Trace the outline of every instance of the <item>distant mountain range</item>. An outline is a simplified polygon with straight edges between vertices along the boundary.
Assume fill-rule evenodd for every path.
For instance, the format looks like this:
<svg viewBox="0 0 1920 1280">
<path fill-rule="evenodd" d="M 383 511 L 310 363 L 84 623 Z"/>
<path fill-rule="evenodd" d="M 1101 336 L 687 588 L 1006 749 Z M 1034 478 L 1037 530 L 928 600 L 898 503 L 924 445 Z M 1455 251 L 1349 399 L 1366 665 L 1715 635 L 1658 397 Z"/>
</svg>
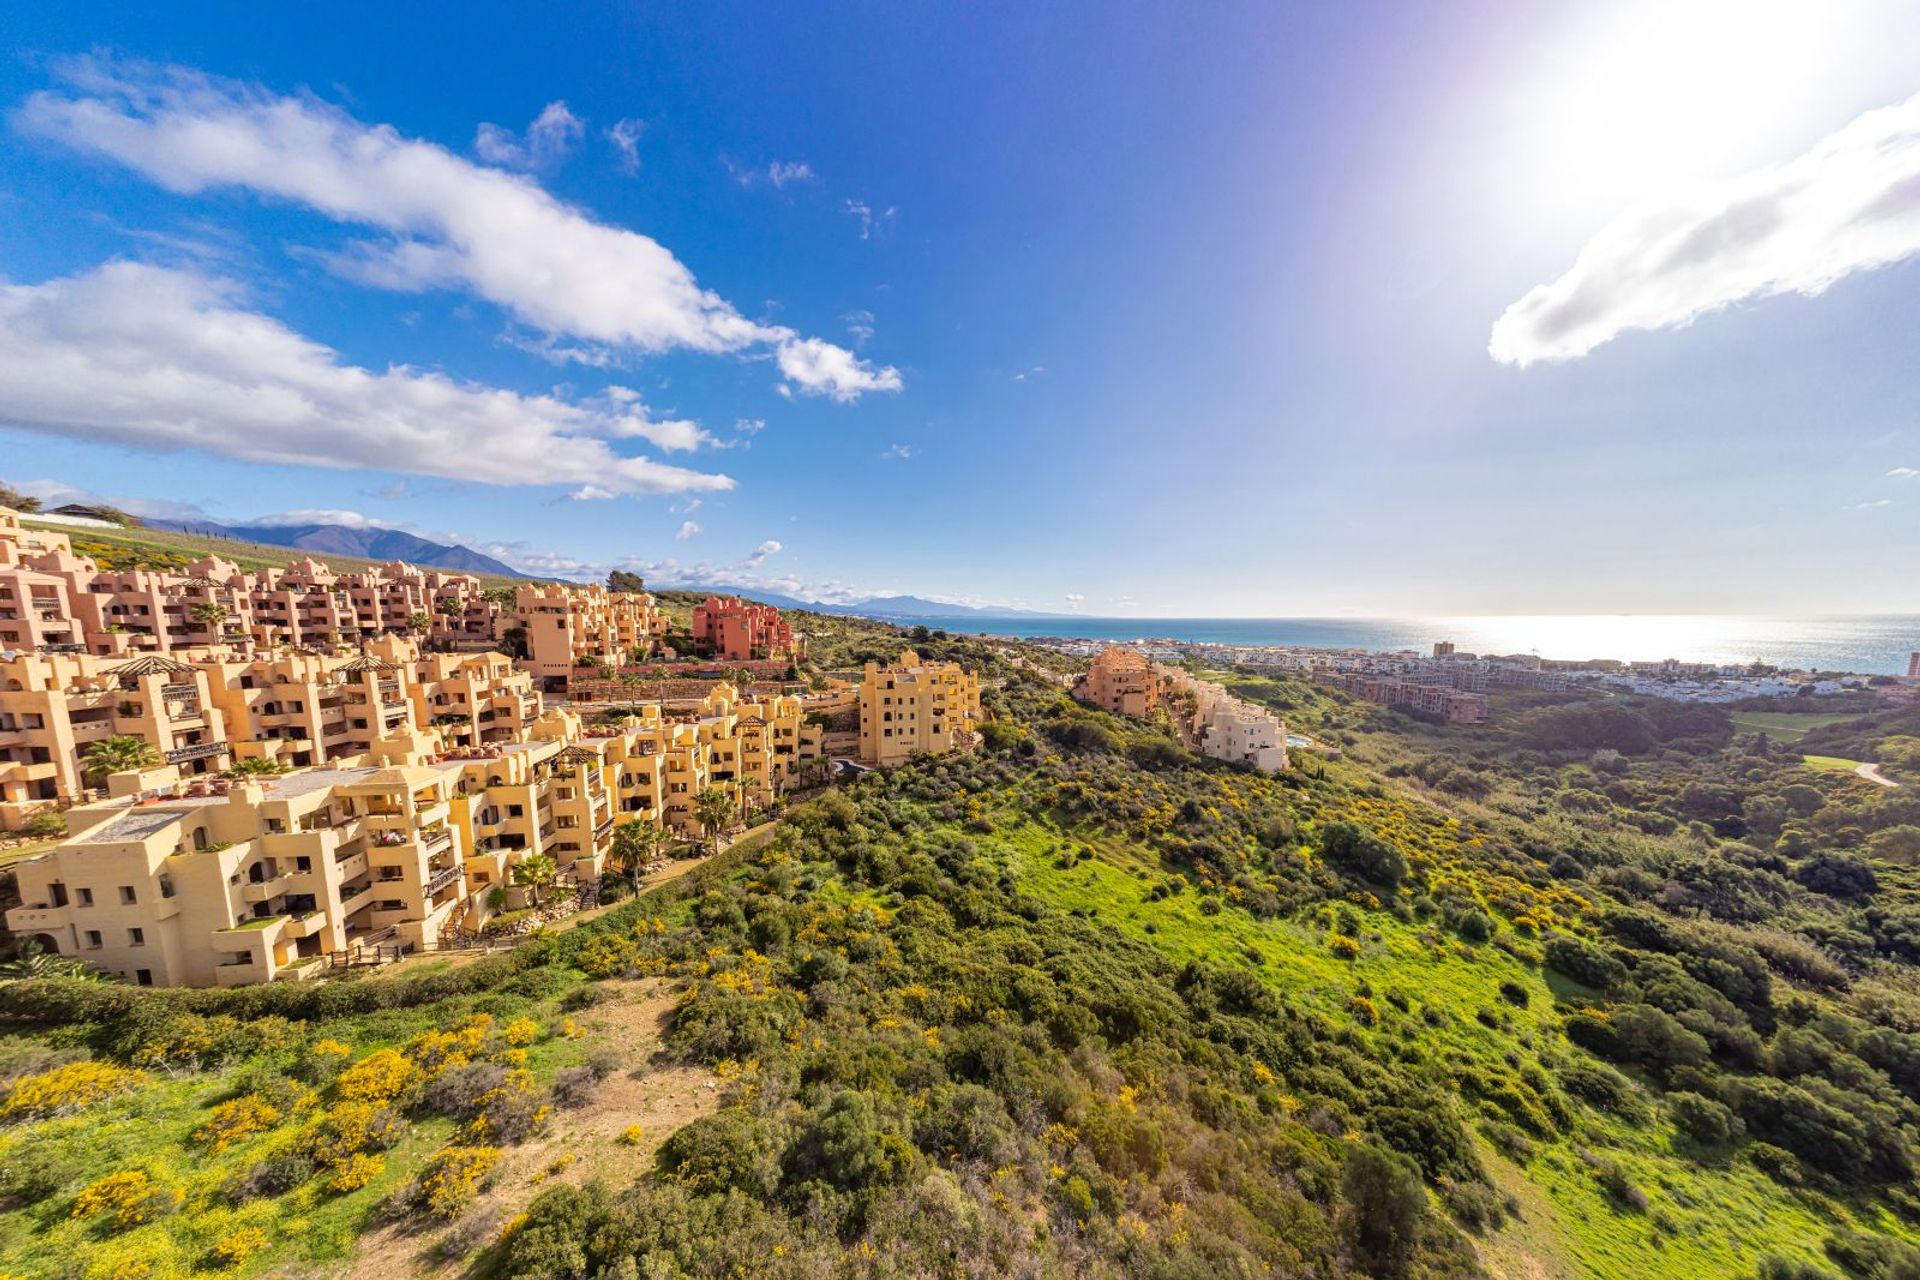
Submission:
<svg viewBox="0 0 1920 1280">
<path fill-rule="evenodd" d="M 398 529 L 327 524 L 230 526 L 200 520 L 190 521 L 146 519 L 141 522 L 150 527 L 302 550 L 324 555 L 340 555 L 380 561 L 402 560 L 414 565 L 506 577 L 529 577 L 503 562 L 462 545 L 441 544 Z"/>
<path fill-rule="evenodd" d="M 753 587 L 732 585 L 688 585 L 660 583 L 661 589 L 720 595 L 735 595 L 784 609 L 796 609 L 840 616 L 854 616 L 886 621 L 905 619 L 949 619 L 1071 616 L 1000 607 L 984 608 L 940 602 L 908 595 L 881 596 L 850 602 L 832 603 L 806 600 Z"/>
</svg>

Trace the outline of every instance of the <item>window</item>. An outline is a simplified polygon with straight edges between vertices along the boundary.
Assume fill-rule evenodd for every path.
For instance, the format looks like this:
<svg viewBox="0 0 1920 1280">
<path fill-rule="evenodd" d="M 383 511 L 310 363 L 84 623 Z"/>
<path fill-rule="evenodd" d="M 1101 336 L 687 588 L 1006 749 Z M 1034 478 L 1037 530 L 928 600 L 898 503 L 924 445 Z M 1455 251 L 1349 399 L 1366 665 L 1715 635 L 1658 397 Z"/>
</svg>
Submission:
<svg viewBox="0 0 1920 1280">
<path fill-rule="evenodd" d="M 138 985 L 143 986 L 152 986 L 153 982 L 151 970 L 145 968 L 136 970 L 136 980 Z"/>
<path fill-rule="evenodd" d="M 88 950 L 97 950 L 103 948 L 103 937 L 101 932 L 96 930 L 90 930 L 85 933 L 85 944 Z"/>
<path fill-rule="evenodd" d="M 128 941 L 130 946 L 137 947 L 144 946 L 144 932 L 142 928 L 135 927 L 128 929 Z"/>
<path fill-rule="evenodd" d="M 119 890 L 120 900 L 123 905 L 131 905 L 137 903 L 137 895 L 134 886 L 121 886 Z"/>
<path fill-rule="evenodd" d="M 93 896 L 90 888 L 81 887 L 76 890 L 78 906 L 89 907 L 93 905 Z"/>
</svg>

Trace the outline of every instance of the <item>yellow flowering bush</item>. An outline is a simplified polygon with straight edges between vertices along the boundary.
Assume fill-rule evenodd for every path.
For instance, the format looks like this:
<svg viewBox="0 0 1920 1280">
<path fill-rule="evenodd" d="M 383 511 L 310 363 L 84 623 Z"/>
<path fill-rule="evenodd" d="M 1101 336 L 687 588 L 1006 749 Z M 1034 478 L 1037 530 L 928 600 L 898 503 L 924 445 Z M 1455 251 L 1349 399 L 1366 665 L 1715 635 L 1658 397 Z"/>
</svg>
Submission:
<svg viewBox="0 0 1920 1280">
<path fill-rule="evenodd" d="M 192 1134 L 193 1141 L 206 1146 L 212 1153 L 220 1153 L 239 1142 L 273 1127 L 282 1117 L 281 1111 L 258 1093 L 250 1093 L 216 1106 L 209 1120 Z"/>
<path fill-rule="evenodd" d="M 638 1123 L 627 1125 L 620 1135 L 618 1140 L 621 1144 L 629 1146 L 639 1146 L 644 1139 L 644 1126 Z"/>
<path fill-rule="evenodd" d="M 270 1242 L 268 1237 L 262 1228 L 248 1226 L 241 1228 L 225 1236 L 215 1244 L 213 1251 L 215 1258 L 226 1266 L 236 1266 L 255 1254 L 267 1248 Z"/>
<path fill-rule="evenodd" d="M 433 1216 L 448 1219 L 458 1216 L 476 1196 L 482 1184 L 498 1164 L 500 1153 L 498 1148 L 487 1146 L 451 1146 L 439 1152 L 429 1160 L 416 1185 L 415 1197 L 418 1204 Z"/>
<path fill-rule="evenodd" d="M 385 1167 L 384 1157 L 377 1154 L 354 1153 L 339 1162 L 327 1184 L 329 1189 L 337 1193 L 345 1193 L 360 1189 L 368 1185 L 383 1172 Z"/>
<path fill-rule="evenodd" d="M 537 1040 L 539 1033 L 539 1026 L 532 1018 L 521 1017 L 506 1024 L 502 1031 L 502 1035 L 507 1044 L 514 1047 L 523 1047 L 531 1045 Z"/>
<path fill-rule="evenodd" d="M 1367 1026 L 1375 1026 L 1379 1020 L 1379 1014 L 1377 1006 L 1370 998 L 1363 996 L 1355 996 L 1349 1002 L 1349 1009 L 1357 1021 Z"/>
<path fill-rule="evenodd" d="M 370 1148 L 391 1146 L 399 1138 L 403 1124 L 398 1115 L 389 1109 L 370 1103 L 340 1103 L 319 1116 L 305 1136 L 303 1145 L 310 1158 L 323 1167 L 337 1168 L 346 1164 L 350 1158 Z"/>
<path fill-rule="evenodd" d="M 1358 957 L 1361 950 L 1360 945 L 1356 939 L 1342 934 L 1334 934 L 1329 939 L 1329 948 L 1336 957 L 1350 960 Z"/>
<path fill-rule="evenodd" d="M 75 1218 L 87 1218 L 103 1213 L 110 1214 L 116 1226 L 129 1227 L 152 1221 L 176 1208 L 183 1197 L 180 1191 L 158 1184 L 143 1170 L 126 1170 L 107 1175 L 84 1188 L 76 1195 L 71 1215 Z"/>
<path fill-rule="evenodd" d="M 57 1115 L 80 1110 L 111 1097 L 137 1089 L 148 1081 L 144 1073 L 94 1061 L 81 1061 L 66 1064 L 41 1073 L 20 1077 L 7 1087 L 4 1100 L 0 1102 L 0 1118 L 11 1119 Z"/>
<path fill-rule="evenodd" d="M 416 1077 L 416 1067 L 409 1057 L 393 1049 L 383 1049 L 372 1054 L 342 1071 L 335 1083 L 336 1092 L 341 1099 L 351 1102 L 382 1103 L 390 1101 L 406 1090 Z"/>
</svg>

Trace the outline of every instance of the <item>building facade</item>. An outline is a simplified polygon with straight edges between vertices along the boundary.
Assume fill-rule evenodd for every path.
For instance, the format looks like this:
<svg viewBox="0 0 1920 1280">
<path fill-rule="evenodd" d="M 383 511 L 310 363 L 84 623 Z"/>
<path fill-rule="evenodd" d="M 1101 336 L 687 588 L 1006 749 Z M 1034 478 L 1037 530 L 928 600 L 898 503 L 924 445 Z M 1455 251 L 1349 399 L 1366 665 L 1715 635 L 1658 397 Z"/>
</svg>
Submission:
<svg viewBox="0 0 1920 1280">
<path fill-rule="evenodd" d="M 561 690 L 577 669 L 605 664 L 615 667 L 645 660 L 667 628 L 667 619 L 650 594 L 642 592 L 611 592 L 598 585 L 539 583 L 517 588 L 514 619 L 523 632 L 526 655 L 523 664 L 547 691 Z"/>
<path fill-rule="evenodd" d="M 1147 718 L 1160 703 L 1162 688 L 1161 678 L 1154 665 L 1137 651 L 1110 644 L 1096 655 L 1088 671 L 1073 691 L 1075 697 L 1114 713 L 1135 718 Z"/>
<path fill-rule="evenodd" d="M 796 661 L 802 656 L 790 627 L 778 608 L 733 597 L 710 597 L 692 610 L 692 633 L 698 654 L 730 661 L 746 661 L 785 658 Z"/>
<path fill-rule="evenodd" d="M 916 653 L 908 649 L 892 667 L 867 662 L 859 689 L 859 754 L 861 762 L 884 767 L 903 763 L 915 754 L 940 754 L 970 745 L 981 714 L 978 678 L 954 663 L 923 663 Z"/>
</svg>

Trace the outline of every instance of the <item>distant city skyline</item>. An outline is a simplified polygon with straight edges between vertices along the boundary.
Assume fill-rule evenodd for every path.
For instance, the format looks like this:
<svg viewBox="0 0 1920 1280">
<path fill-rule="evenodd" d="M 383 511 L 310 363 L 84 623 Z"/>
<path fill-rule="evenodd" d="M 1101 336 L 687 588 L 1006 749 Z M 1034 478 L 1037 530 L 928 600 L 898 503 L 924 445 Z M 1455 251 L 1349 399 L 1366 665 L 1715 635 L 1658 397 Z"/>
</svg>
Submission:
<svg viewBox="0 0 1920 1280">
<path fill-rule="evenodd" d="M 173 519 L 387 526 L 466 545 L 531 573 L 745 587 L 829 602 L 883 594 L 1092 616 L 1213 617 L 1920 612 L 1920 391 L 1909 349 L 1920 310 L 1920 14 L 1896 3 L 1608 3 L 1519 7 L 1478 0 L 1450 7 L 1214 5 L 1201 10 L 1050 6 L 620 9 L 300 10 L 263 25 L 231 3 L 150 12 L 88 3 L 0 11 L 0 291 L 0 479 L 54 503 L 98 500 Z"/>
</svg>

